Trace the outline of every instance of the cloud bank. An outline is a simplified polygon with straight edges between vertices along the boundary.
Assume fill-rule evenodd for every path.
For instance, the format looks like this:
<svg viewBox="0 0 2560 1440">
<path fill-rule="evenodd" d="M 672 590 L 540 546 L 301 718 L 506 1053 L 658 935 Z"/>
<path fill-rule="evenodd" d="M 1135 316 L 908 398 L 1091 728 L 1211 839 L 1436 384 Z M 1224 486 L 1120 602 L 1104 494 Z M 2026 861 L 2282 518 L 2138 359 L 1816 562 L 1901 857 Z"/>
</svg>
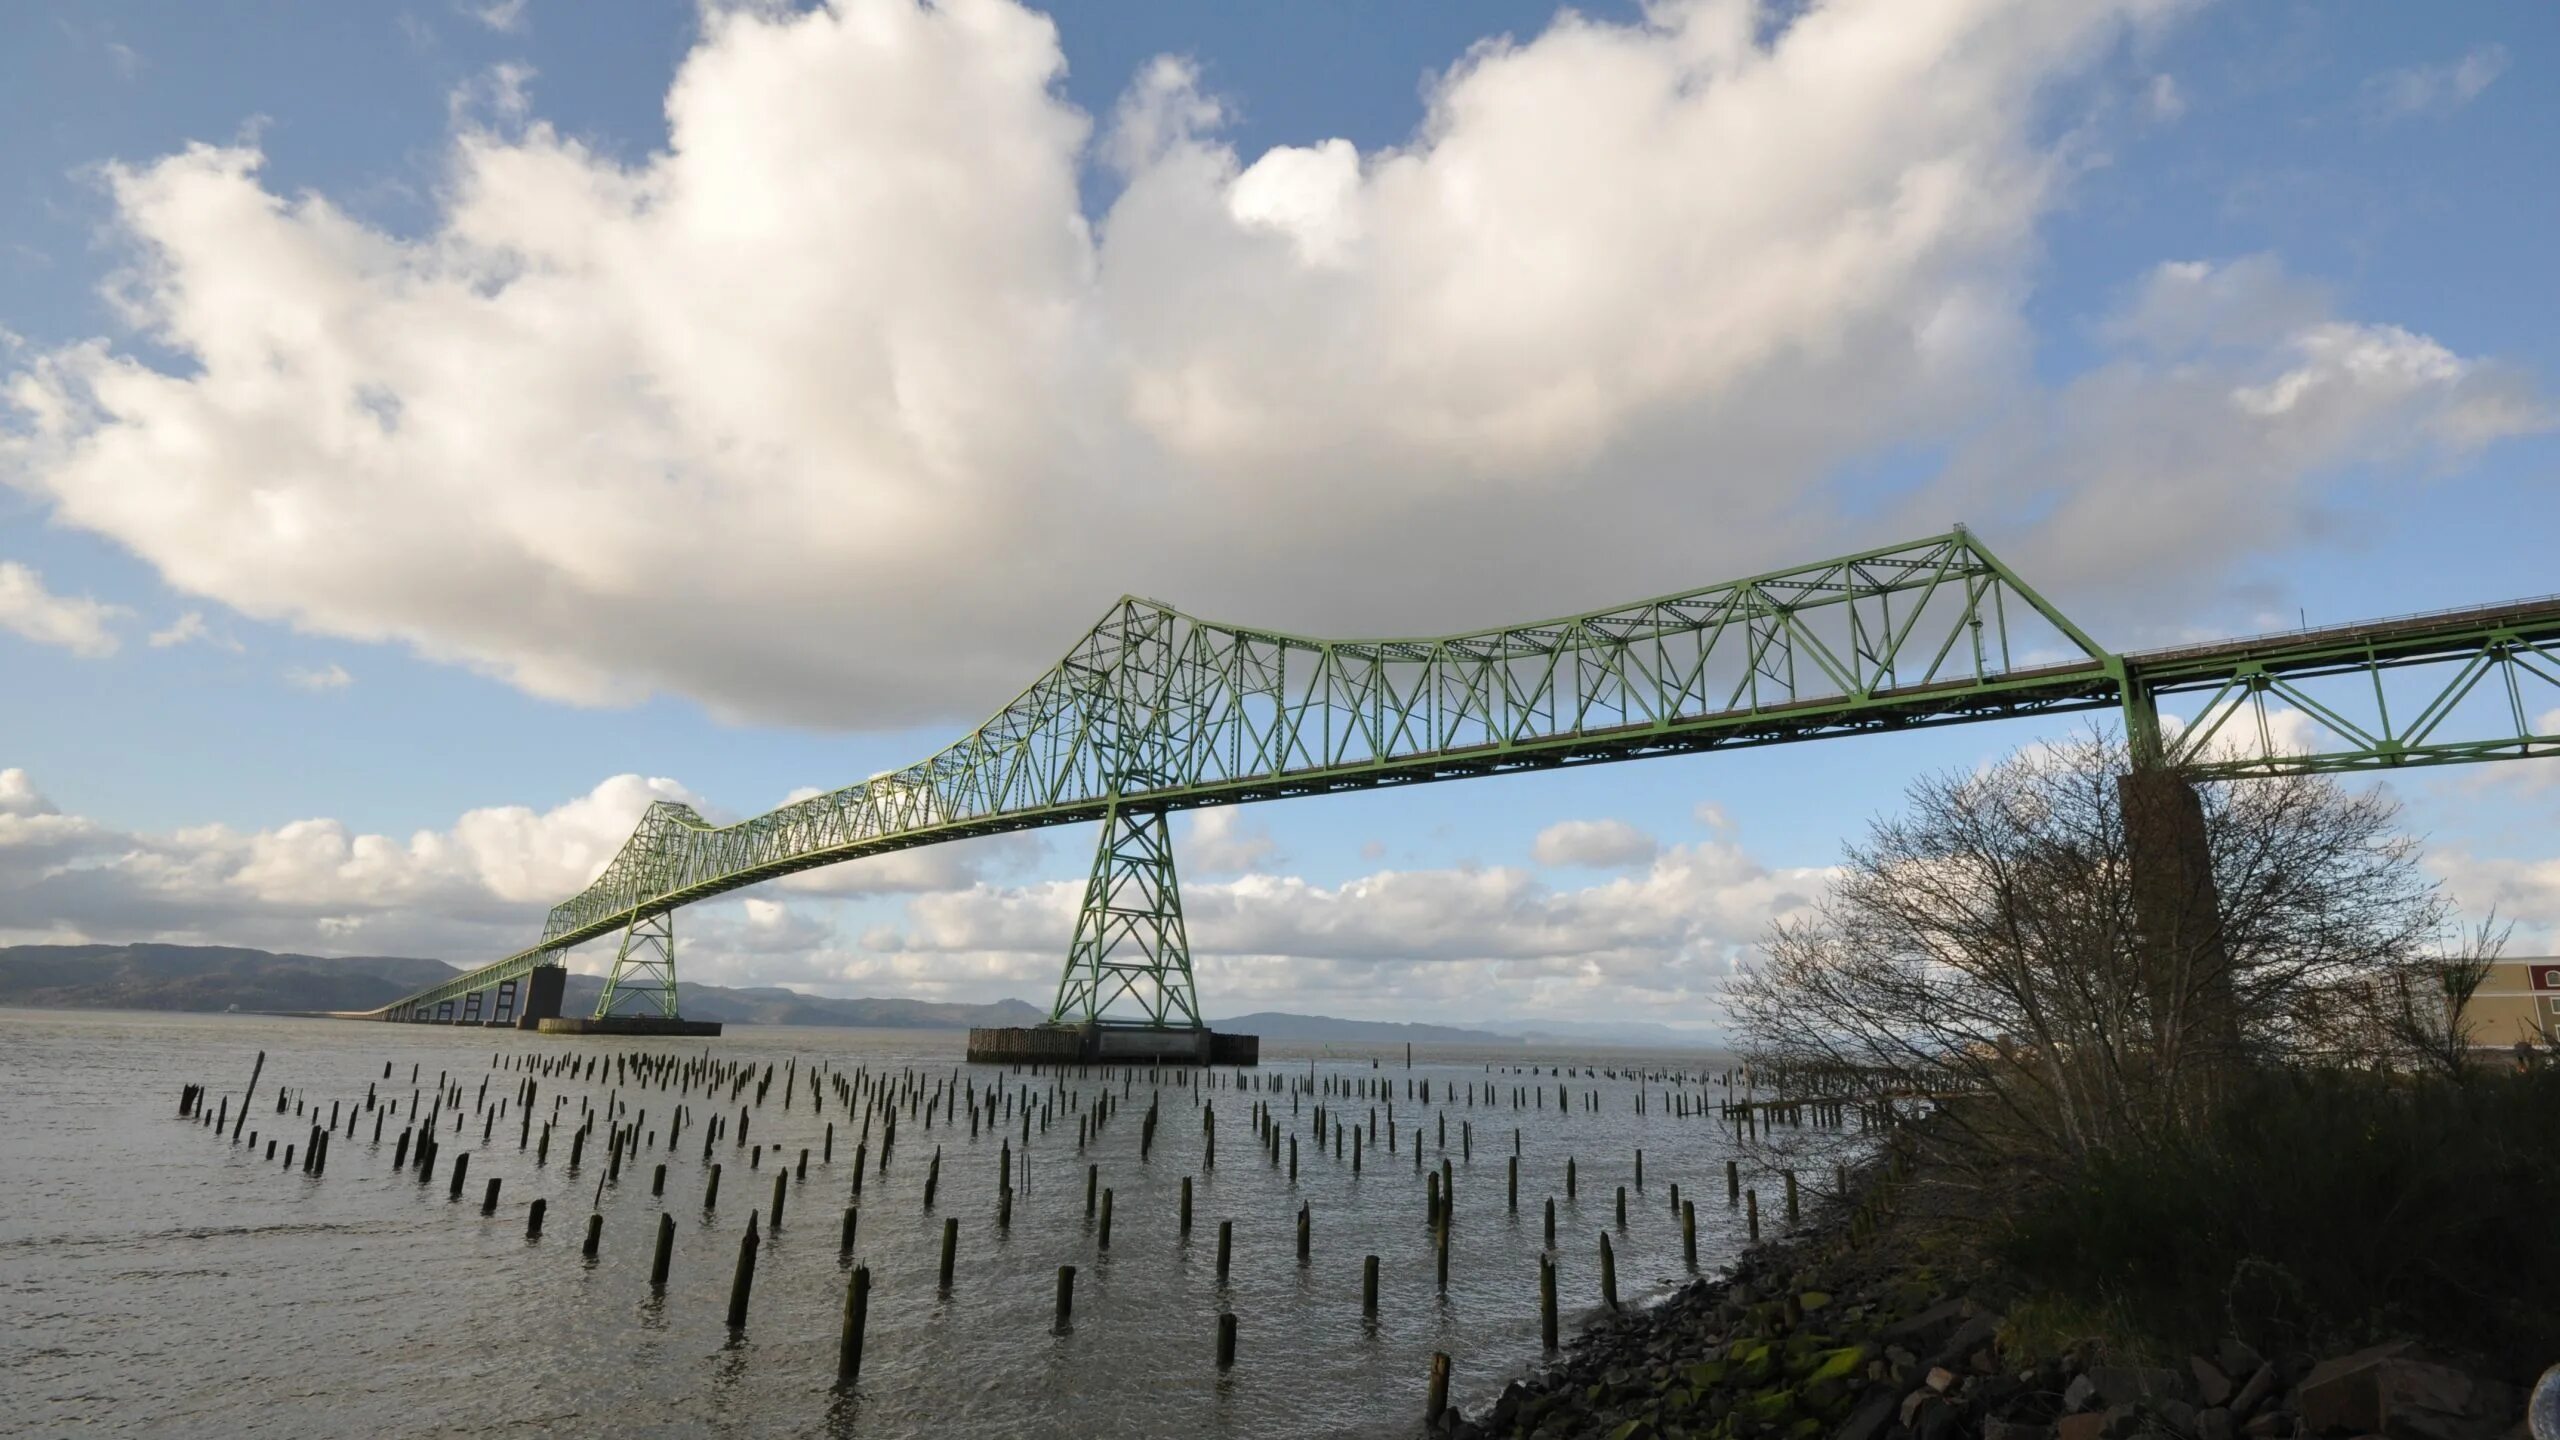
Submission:
<svg viewBox="0 0 2560 1440">
<path fill-rule="evenodd" d="M 2165 267 L 2130 305 L 2112 361 L 2052 394 L 2037 387 L 2024 311 L 2041 223 L 2074 179 L 2083 93 L 2174 3 L 1840 0 L 1778 11 L 1732 0 L 1667 0 L 1623 26 L 1576 16 L 1454 56 L 1404 143 L 1371 151 L 1321 136 L 1247 157 L 1221 138 L 1226 104 L 1173 57 L 1148 65 L 1102 123 L 1065 103 L 1053 23 L 1006 0 L 839 0 L 817 8 L 713 6 L 667 93 L 665 147 L 625 163 L 541 123 L 520 65 L 458 121 L 434 222 L 407 236 L 364 225 L 326 195 L 271 189 L 255 147 L 205 145 L 104 171 L 130 264 L 113 295 L 164 364 L 102 339 L 33 355 L 7 382 L 0 472 L 66 523 L 115 538 L 184 593 L 321 634 L 395 643 L 582 704 L 680 693 L 730 716 L 855 728 L 990 711 L 1121 591 L 1160 594 L 1206 613 L 1319 632 L 1429 631 L 1603 603 L 1974 518 L 2045 574 L 2171 561 L 2145 584 L 2190 605 L 2229 559 L 2299 541 L 2335 472 L 2377 434 L 2431 464 L 2549 420 L 2526 384 L 2409 331 L 2341 319 L 2257 262 Z M 1948 474 L 1878 495 L 1842 492 L 1844 466 L 1935 447 L 1955 453 Z M 1089 217 L 1079 187 L 1100 171 L 1109 201 Z"/>
</svg>

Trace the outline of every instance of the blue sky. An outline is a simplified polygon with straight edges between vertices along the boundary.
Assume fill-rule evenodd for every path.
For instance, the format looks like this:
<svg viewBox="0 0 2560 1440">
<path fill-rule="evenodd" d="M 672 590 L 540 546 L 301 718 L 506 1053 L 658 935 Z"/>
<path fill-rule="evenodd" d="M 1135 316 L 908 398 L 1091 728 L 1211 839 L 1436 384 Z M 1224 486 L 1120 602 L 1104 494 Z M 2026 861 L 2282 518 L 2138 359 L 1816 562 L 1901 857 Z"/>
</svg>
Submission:
<svg viewBox="0 0 2560 1440">
<path fill-rule="evenodd" d="M 16 701 L 0 721 L 0 938 L 184 938 L 479 959 L 511 945 L 627 825 L 653 776 L 732 816 L 907 761 L 995 706 L 1123 590 L 1297 630 L 1399 634 L 1575 610 L 1969 522 L 2069 613 L 2119 647 L 2560 591 L 2553 232 L 2560 231 L 2560 11 L 2532 3 L 2454 8 L 2200 5 L 1688 6 L 1118 4 L 856 3 L 822 14 L 528 4 L 15 6 L 0 23 L 0 385 L 0 654 Z M 1916 772 L 1971 764 L 2048 732 L 2017 724 L 1255 808 L 1188 839 L 1209 1008 L 1712 1017 L 1713 980 Z M 1036 947 L 1090 841 L 1062 831 L 705 912 L 694 975 L 865 993 L 1045 996 L 1056 949 Z M 2559 791 L 2544 778 L 2436 774 L 2398 784 L 2455 892 L 2545 935 L 2560 915 Z M 1651 841 L 1585 866 L 1544 830 L 1616 821 Z M 377 437 L 287 391 L 306 381 L 380 413 Z"/>
</svg>

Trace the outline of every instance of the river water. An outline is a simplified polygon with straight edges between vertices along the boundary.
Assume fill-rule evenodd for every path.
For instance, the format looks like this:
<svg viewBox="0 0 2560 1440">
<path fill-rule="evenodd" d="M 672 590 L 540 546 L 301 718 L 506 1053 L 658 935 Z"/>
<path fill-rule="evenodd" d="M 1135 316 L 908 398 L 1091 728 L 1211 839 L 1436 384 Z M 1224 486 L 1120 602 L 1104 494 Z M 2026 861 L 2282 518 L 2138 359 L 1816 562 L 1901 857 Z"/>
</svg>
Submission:
<svg viewBox="0 0 2560 1440">
<path fill-rule="evenodd" d="M 1453 1357 L 1453 1401 L 1477 1406 L 1540 1358 L 1536 1281 L 1546 1200 L 1556 1200 L 1560 1307 L 1567 1334 L 1601 1306 L 1598 1237 L 1610 1234 L 1624 1304 L 1658 1296 L 1689 1277 L 1671 1185 L 1696 1204 L 1698 1265 L 1711 1271 L 1739 1249 L 1743 1215 L 1724 1198 L 1732 1130 L 1714 1116 L 1716 1056 L 1595 1050 L 1379 1051 L 1267 1045 L 1258 1070 L 1061 1076 L 963 1064 L 960 1033 L 735 1026 L 716 1041 L 646 1042 L 254 1017 L 0 1010 L 0 1435 L 470 1435 L 1401 1436 L 1418 1430 L 1432 1352 Z M 915 1077 L 926 1095 L 957 1072 L 961 1086 L 1010 1095 L 1015 1113 L 983 1126 L 903 1108 L 887 1173 L 874 1146 L 857 1203 L 851 1173 L 864 1119 L 828 1086 L 812 1109 L 810 1075 Z M 768 1099 L 558 1076 L 530 1066 L 621 1051 L 774 1065 Z M 805 1146 L 812 1154 L 762 1247 L 744 1330 L 726 1326 L 726 1301 L 747 1218 Z M 658 1138 L 604 1185 L 608 1126 L 598 1123 L 576 1168 L 567 1155 L 581 1108 L 616 1101 Z M 432 1111 L 440 1072 L 464 1091 L 444 1119 L 434 1180 L 394 1170 L 395 1140 L 412 1119 L 417 1102 Z M 835 1385 L 838 1322 L 852 1265 L 868 1265 L 873 1285 L 860 1383 Z M 257 1146 L 175 1116 L 182 1085 L 202 1082 L 237 1114 L 259 1051 L 268 1053 L 247 1122 Z M 1455 1175 L 1450 1279 L 1439 1289 L 1425 1187 L 1444 1157 Z M 283 1160 L 336 1103 L 342 1119 L 321 1178 Z M 1374 1145 L 1354 1173 L 1346 1133 L 1393 1101 L 1397 1151 Z M 547 1164 L 519 1144 L 518 1085 L 534 1081 L 536 1125 L 557 1119 Z M 1115 1199 L 1107 1251 L 1084 1207 L 1088 1163 Z M 648 1284 L 660 1211 L 678 1225 L 669 1285 Z M 704 1134 L 721 1117 L 719 1203 L 705 1209 Z M 1011 1226 L 997 1226 L 998 1149 L 1016 1148 Z M 1077 1127 L 1107 1085 L 1121 1108 L 1079 1153 Z M 1071 1327 L 1051 1326 L 1059 1265 L 1078 1267 Z M 954 1285 L 936 1283 L 944 1219 L 960 1221 Z M 1215 1365 L 1220 1312 L 1238 1315 L 1237 1363 Z M 1381 1257 L 1379 1314 L 1363 1319 L 1362 1261 Z M 1277 1165 L 1255 1143 L 1257 1102 L 1284 1136 Z M 1345 1125 L 1344 1156 L 1312 1132 L 1318 1102 Z M 1221 1286 L 1214 1261 L 1219 1221 L 1234 1223 L 1232 1269 Z M 1180 1233 L 1177 1196 L 1185 1175 L 1195 1182 L 1195 1226 Z M 1774 1226 L 1780 1186 L 1743 1162 Z M 1516 1127 L 1522 1168 L 1516 1214 L 1504 1184 Z M 1312 1260 L 1297 1262 L 1295 1216 L 1311 1210 Z M 1022 1143 L 1025 1087 L 1050 1119 Z M 604 1217 L 599 1257 L 580 1255 L 589 1211 Z M 1216 1165 L 1204 1169 L 1203 1104 L 1216 1113 Z M 862 1215 L 851 1255 L 838 1251 L 846 1204 Z M 1152 1157 L 1138 1154 L 1149 1103 L 1161 1108 Z M 464 1196 L 447 1198 L 452 1158 L 469 1153 Z M 679 1103 L 695 1118 L 671 1147 L 663 1128 Z M 526 1238 L 526 1208 L 547 1200 L 546 1232 Z M 935 1148 L 943 1157 L 935 1206 L 922 1198 Z M 480 1212 L 488 1178 L 503 1182 L 495 1215 Z M 388 1110 L 378 1145 L 368 1086 Z M 277 1115 L 280 1089 L 308 1113 Z"/>
</svg>

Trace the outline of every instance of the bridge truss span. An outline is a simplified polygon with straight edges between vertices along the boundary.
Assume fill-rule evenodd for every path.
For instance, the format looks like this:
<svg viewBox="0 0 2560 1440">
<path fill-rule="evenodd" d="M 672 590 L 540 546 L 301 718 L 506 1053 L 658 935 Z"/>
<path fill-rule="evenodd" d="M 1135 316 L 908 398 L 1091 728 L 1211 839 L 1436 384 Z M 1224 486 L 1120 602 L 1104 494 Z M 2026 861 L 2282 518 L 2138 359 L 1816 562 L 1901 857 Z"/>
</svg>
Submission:
<svg viewBox="0 0 2560 1440">
<path fill-rule="evenodd" d="M 1129 838 L 1159 834 L 1173 810 L 2023 715 L 2123 705 L 2128 731 L 2167 764 L 2209 774 L 2269 774 L 2553 753 L 2559 722 L 2523 708 L 2525 689 L 2560 675 L 2560 600 L 2121 657 L 2104 650 L 1960 526 L 1948 534 L 1575 616 L 1436 637 L 1330 640 L 1197 618 L 1157 601 L 1123 596 L 1062 658 L 977 729 L 912 765 L 733 824 L 712 826 L 687 805 L 658 801 L 596 881 L 550 911 L 540 941 L 379 1012 L 390 1018 L 435 1018 L 461 998 L 619 932 L 622 946 L 605 1003 L 625 994 L 672 1016 L 675 1006 L 672 922 L 677 907 L 804 869 L 989 833 L 1106 819 L 1087 908 L 1096 897 L 1143 893 L 1156 899 L 1149 923 L 1131 924 L 1126 910 L 1087 914 L 1072 949 L 1053 1020 L 1108 1024 L 1107 998 L 1126 994 L 1155 1026 L 1172 1014 L 1197 1022 L 1169 849 Z M 2352 720 L 2350 706 L 2298 711 L 2313 686 L 2427 663 L 2474 671 L 2453 699 L 2396 723 Z M 2484 676 L 2516 688 L 2513 733 L 2467 738 Z M 2336 741 L 2328 750 L 2301 750 L 2298 726 L 2265 719 L 2270 694 Z M 2203 696 L 2194 720 L 2163 724 L 2160 700 Z"/>
</svg>

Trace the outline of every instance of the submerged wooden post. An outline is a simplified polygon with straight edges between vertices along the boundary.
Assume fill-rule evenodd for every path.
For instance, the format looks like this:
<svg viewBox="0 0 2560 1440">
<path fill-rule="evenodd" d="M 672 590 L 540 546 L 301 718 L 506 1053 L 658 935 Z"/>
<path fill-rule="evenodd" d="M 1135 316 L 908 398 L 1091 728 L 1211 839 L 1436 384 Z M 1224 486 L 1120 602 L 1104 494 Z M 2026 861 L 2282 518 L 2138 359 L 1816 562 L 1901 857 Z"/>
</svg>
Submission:
<svg viewBox="0 0 2560 1440">
<path fill-rule="evenodd" d="M 1759 1238 L 1759 1209 L 1757 1201 L 1756 1190 L 1745 1191 L 1749 1239 L 1756 1242 Z"/>
<path fill-rule="evenodd" d="M 947 1218 L 944 1223 L 939 1272 L 939 1286 L 947 1293 L 952 1287 L 955 1266 L 958 1225 L 957 1218 Z"/>
<path fill-rule="evenodd" d="M 670 1214 L 662 1212 L 659 1220 L 652 1263 L 650 1282 L 653 1289 L 663 1290 L 667 1282 L 671 1267 L 672 1250 L 677 1228 Z"/>
<path fill-rule="evenodd" d="M 1602 1275 L 1602 1292 L 1605 1303 L 1613 1310 L 1619 1308 L 1616 1281 L 1616 1275 L 1613 1249 L 1607 1231 L 1602 1231 L 1600 1237 L 1599 1251 Z"/>
<path fill-rule="evenodd" d="M 1696 1233 L 1694 1202 L 1682 1201 L 1681 1218 L 1684 1258 L 1687 1267 L 1693 1271 L 1697 1268 Z"/>
<path fill-rule="evenodd" d="M 535 1198 L 528 1208 L 526 1236 L 528 1240 L 539 1238 L 547 1208 L 547 1201 L 542 1198 Z"/>
<path fill-rule="evenodd" d="M 1218 1368 L 1223 1371 L 1232 1368 L 1235 1354 L 1238 1322 L 1234 1312 L 1221 1312 L 1218 1322 L 1217 1335 L 1217 1358 Z"/>
<path fill-rule="evenodd" d="M 1221 1220 L 1219 1227 L 1216 1274 L 1218 1282 L 1223 1286 L 1229 1278 L 1232 1238 L 1232 1220 Z"/>
<path fill-rule="evenodd" d="M 1436 1424 L 1446 1411 L 1451 1365 L 1450 1358 L 1446 1352 L 1434 1352 L 1431 1358 L 1426 1403 L 1426 1422 Z"/>
<path fill-rule="evenodd" d="M 600 1213 L 591 1212 L 587 1224 L 582 1249 L 583 1256 L 588 1259 L 594 1259 L 598 1256 L 603 1219 Z"/>
<path fill-rule="evenodd" d="M 1072 1264 L 1059 1266 L 1056 1285 L 1053 1328 L 1061 1332 L 1070 1327 L 1076 1269 Z"/>
<path fill-rule="evenodd" d="M 1542 1343 L 1544 1349 L 1551 1352 L 1558 1348 L 1557 1278 L 1553 1258 L 1542 1254 L 1539 1261 L 1539 1300 Z"/>
<path fill-rule="evenodd" d="M 1113 1201 L 1113 1191 L 1106 1187 L 1101 1194 L 1098 1230 L 1098 1249 L 1105 1251 L 1109 1249 Z"/>
<path fill-rule="evenodd" d="M 745 1325 L 760 1240 L 751 1214 L 749 1225 L 741 1239 L 728 1305 L 727 1324 L 733 1330 L 742 1329 Z"/>
<path fill-rule="evenodd" d="M 1364 1257 L 1363 1274 L 1363 1314 L 1373 1320 L 1378 1312 L 1379 1266 L 1379 1256 L 1372 1254 Z"/>
<path fill-rule="evenodd" d="M 857 1379 L 861 1362 L 870 1286 L 870 1273 L 867 1266 L 855 1266 L 849 1278 L 840 1329 L 839 1348 L 839 1382 L 849 1384 Z"/>
</svg>

